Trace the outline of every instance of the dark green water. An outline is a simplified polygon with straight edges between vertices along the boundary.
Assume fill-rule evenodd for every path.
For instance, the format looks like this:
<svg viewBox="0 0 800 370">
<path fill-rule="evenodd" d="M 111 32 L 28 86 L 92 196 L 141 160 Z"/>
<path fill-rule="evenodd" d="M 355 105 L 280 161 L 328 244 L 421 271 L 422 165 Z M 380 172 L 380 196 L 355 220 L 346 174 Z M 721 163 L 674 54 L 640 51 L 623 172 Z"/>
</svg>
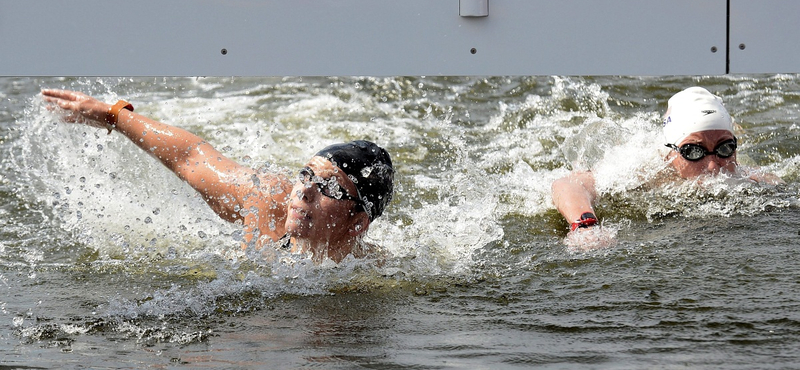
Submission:
<svg viewBox="0 0 800 370">
<path fill-rule="evenodd" d="M 796 367 L 800 359 L 800 212 L 798 196 L 800 165 L 800 75 L 711 77 L 491 77 L 116 79 L 0 78 L 0 367 L 55 368 L 658 368 L 780 369 Z M 391 151 L 398 173 L 397 195 L 383 217 L 371 226 L 368 239 L 385 247 L 390 257 L 382 266 L 366 260 L 316 266 L 303 256 L 281 255 L 274 261 L 255 251 L 238 250 L 239 229 L 218 219 L 192 190 L 118 134 L 62 123 L 44 108 L 37 95 L 42 87 L 78 89 L 108 101 L 125 97 L 143 114 L 194 131 L 241 163 L 294 171 L 326 144 L 360 138 L 375 141 Z M 740 126 L 740 163 L 780 175 L 788 184 L 776 188 L 727 177 L 648 188 L 649 174 L 662 167 L 659 120 L 670 95 L 693 84 L 720 95 Z M 550 203 L 550 183 L 573 168 L 594 168 L 602 198 L 597 211 L 609 233 L 616 233 L 616 246 L 584 253 L 564 244 L 567 227 Z"/>
</svg>

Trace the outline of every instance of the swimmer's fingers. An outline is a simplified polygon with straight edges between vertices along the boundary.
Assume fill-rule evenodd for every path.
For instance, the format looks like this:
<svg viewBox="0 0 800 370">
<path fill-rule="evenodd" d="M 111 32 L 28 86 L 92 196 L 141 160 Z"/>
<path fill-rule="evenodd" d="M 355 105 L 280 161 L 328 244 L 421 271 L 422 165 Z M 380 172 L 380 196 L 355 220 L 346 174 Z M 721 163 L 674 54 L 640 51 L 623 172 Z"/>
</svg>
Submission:
<svg viewBox="0 0 800 370">
<path fill-rule="evenodd" d="M 95 127 L 104 127 L 103 121 L 108 110 L 109 105 L 101 102 L 83 93 L 67 90 L 43 89 L 42 92 L 43 99 L 47 102 L 55 104 L 58 107 L 67 111 L 64 115 L 64 120 L 68 122 L 81 123 L 85 123 Z"/>
<path fill-rule="evenodd" d="M 593 250 L 602 249 L 612 247 L 617 244 L 616 236 L 618 229 L 611 227 L 605 227 L 598 225 L 588 228 L 579 228 L 568 233 L 564 240 L 564 243 L 569 251 L 574 252 L 587 252 Z"/>
<path fill-rule="evenodd" d="M 756 173 L 749 176 L 750 179 L 759 183 L 771 185 L 783 185 L 787 183 L 776 175 L 771 173 Z"/>
<path fill-rule="evenodd" d="M 46 98 L 43 100 L 56 104 L 54 105 L 49 105 L 45 106 L 45 109 L 51 112 L 60 113 L 61 118 L 64 122 L 71 123 L 86 123 L 86 120 L 79 114 L 62 106 L 61 104 L 58 104 L 58 101 Z M 60 112 L 56 112 L 57 109 Z"/>
<path fill-rule="evenodd" d="M 47 99 L 59 99 L 67 101 L 75 101 L 83 99 L 92 99 L 89 96 L 80 92 L 68 90 L 50 89 L 42 89 L 42 95 Z"/>
<path fill-rule="evenodd" d="M 66 90 L 44 89 L 42 91 L 42 95 L 45 101 L 56 104 L 58 106 L 63 109 L 75 111 L 79 109 L 81 100 L 91 99 L 86 95 L 78 92 Z"/>
</svg>

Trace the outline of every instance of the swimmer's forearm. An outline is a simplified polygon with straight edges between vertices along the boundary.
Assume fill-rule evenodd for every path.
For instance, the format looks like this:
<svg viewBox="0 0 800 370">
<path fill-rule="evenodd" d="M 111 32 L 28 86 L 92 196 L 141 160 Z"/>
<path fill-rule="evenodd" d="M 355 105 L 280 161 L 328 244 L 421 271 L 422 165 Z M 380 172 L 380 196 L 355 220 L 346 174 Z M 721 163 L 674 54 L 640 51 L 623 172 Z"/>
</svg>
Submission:
<svg viewBox="0 0 800 370">
<path fill-rule="evenodd" d="M 122 110 L 115 128 L 144 150 L 152 155 L 179 177 L 199 192 L 216 213 L 226 220 L 234 221 L 240 218 L 234 210 L 237 205 L 242 206 L 241 185 L 239 179 L 253 171 L 224 156 L 198 136 L 186 130 L 159 122 L 130 111 Z"/>
<path fill-rule="evenodd" d="M 205 152 L 216 151 L 201 138 L 184 129 L 168 125 L 127 110 L 122 110 L 119 114 L 115 129 L 121 133 L 142 149 L 152 155 L 173 171 L 177 172 L 179 165 L 188 163 L 192 157 L 197 155 L 198 151 Z"/>
<path fill-rule="evenodd" d="M 557 209 L 565 219 L 568 222 L 572 223 L 579 219 L 581 215 L 587 212 L 594 213 L 592 204 L 592 200 L 585 191 L 567 191 L 553 197 Z"/>
<path fill-rule="evenodd" d="M 197 191 L 216 214 L 226 221 L 233 222 L 241 221 L 247 223 L 247 219 L 237 211 L 250 208 L 254 205 L 247 203 L 247 194 L 254 194 L 252 183 L 242 180 L 251 178 L 254 174 L 253 170 L 243 166 L 224 156 L 201 138 L 186 130 L 159 122 L 130 111 L 124 110 L 120 112 L 116 129 L 144 150 L 152 155 L 179 177 Z"/>
<path fill-rule="evenodd" d="M 594 213 L 593 206 L 596 199 L 596 192 L 594 188 L 594 179 L 591 173 L 584 172 L 582 173 L 574 173 L 566 177 L 556 180 L 552 186 L 552 198 L 554 204 L 566 221 L 572 223 L 579 219 L 582 214 L 588 212 Z"/>
</svg>

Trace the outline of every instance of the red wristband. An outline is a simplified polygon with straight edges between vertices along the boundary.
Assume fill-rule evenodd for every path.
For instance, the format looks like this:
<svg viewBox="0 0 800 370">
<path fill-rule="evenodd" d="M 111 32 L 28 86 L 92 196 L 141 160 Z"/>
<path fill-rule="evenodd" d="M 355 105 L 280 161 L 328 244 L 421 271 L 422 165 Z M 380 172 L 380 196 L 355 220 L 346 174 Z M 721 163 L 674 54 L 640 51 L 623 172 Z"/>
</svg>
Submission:
<svg viewBox="0 0 800 370">
<path fill-rule="evenodd" d="M 111 134 L 112 130 L 116 125 L 118 121 L 118 117 L 119 113 L 122 109 L 126 109 L 130 111 L 135 110 L 131 103 L 129 103 L 123 100 L 119 100 L 117 103 L 110 107 L 106 115 L 106 122 L 109 126 L 108 127 L 108 134 Z"/>
<path fill-rule="evenodd" d="M 574 222 L 570 226 L 570 231 L 574 231 L 579 228 L 588 228 L 597 224 L 598 221 L 595 215 L 591 212 L 586 212 L 581 214 L 580 218 Z"/>
</svg>

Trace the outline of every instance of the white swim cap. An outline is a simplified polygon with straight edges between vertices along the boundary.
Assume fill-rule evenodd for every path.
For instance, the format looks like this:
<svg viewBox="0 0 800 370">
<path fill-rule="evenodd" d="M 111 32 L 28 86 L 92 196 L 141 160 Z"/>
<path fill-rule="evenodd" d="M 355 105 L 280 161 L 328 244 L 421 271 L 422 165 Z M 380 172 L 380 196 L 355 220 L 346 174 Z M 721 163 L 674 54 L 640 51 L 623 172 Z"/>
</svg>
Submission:
<svg viewBox="0 0 800 370">
<path fill-rule="evenodd" d="M 672 96 L 668 102 L 668 108 L 663 123 L 663 131 L 667 144 L 677 145 L 690 134 L 697 132 L 711 130 L 727 130 L 733 133 L 734 128 L 733 121 L 723 104 L 721 98 L 700 87 L 690 87 Z"/>
</svg>

